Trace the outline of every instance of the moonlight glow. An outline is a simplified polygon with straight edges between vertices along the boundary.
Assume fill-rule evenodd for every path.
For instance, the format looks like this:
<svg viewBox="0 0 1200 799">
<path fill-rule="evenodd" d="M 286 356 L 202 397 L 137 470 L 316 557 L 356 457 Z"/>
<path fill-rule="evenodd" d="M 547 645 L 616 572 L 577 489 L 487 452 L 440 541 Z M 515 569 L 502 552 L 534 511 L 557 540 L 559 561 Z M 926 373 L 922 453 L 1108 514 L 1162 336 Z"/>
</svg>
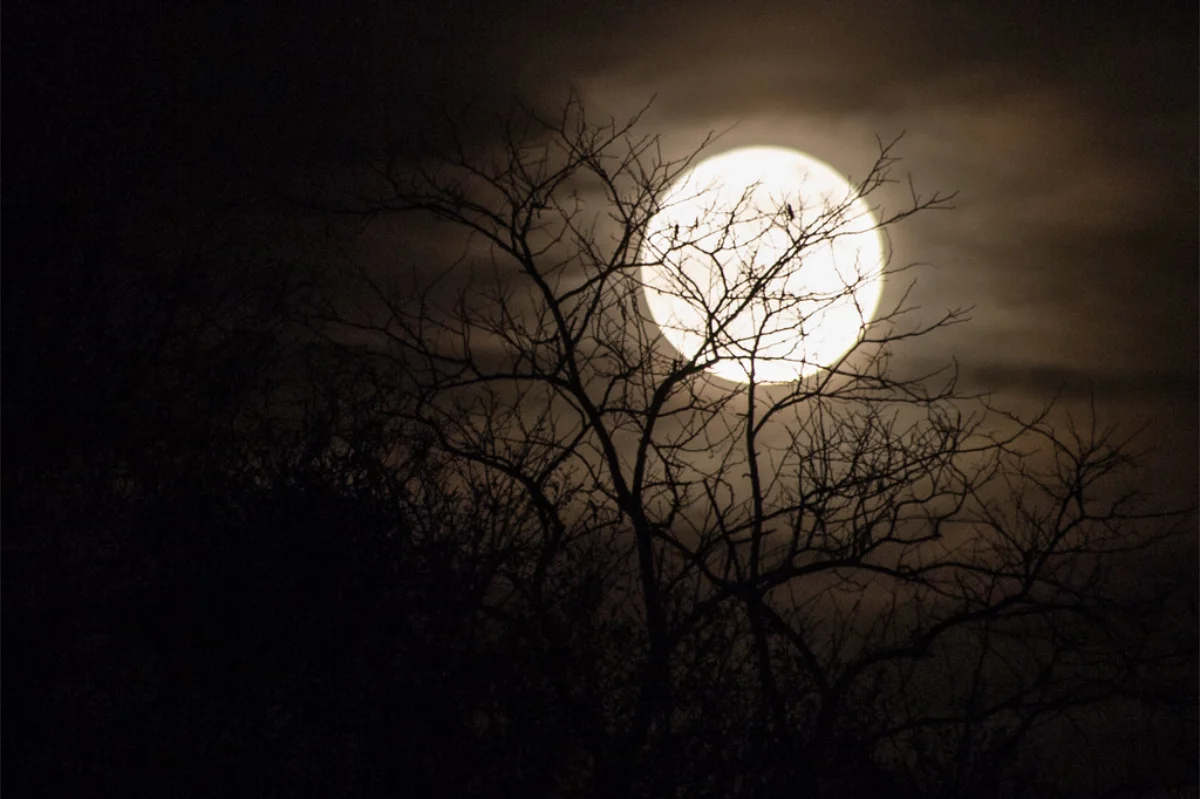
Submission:
<svg viewBox="0 0 1200 799">
<path fill-rule="evenodd" d="M 870 207 L 840 175 L 824 163 L 793 150 L 769 147 L 735 149 L 701 162 L 672 185 L 658 213 L 650 220 L 642 247 L 642 277 L 650 312 L 671 345 L 685 358 L 720 359 L 709 369 L 718 376 L 737 382 L 748 382 L 752 368 L 757 382 L 789 382 L 814 373 L 836 361 L 856 343 L 876 309 L 882 291 L 883 243 Z"/>
</svg>

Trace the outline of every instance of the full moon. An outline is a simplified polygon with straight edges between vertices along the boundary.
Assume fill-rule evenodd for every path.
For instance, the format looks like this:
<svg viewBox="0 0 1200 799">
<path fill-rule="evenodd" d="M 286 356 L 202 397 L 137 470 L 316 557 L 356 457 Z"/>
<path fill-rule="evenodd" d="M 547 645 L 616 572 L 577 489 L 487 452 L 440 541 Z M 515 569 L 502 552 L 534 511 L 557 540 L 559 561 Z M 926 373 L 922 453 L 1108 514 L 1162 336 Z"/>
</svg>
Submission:
<svg viewBox="0 0 1200 799">
<path fill-rule="evenodd" d="M 650 313 L 669 343 L 684 359 L 700 358 L 713 374 L 734 382 L 784 383 L 802 379 L 834 364 L 857 343 L 879 304 L 885 251 L 876 218 L 852 185 L 825 163 L 797 151 L 775 147 L 747 147 L 726 152 L 700 162 L 671 185 L 648 224 L 640 249 L 642 283 Z"/>
</svg>

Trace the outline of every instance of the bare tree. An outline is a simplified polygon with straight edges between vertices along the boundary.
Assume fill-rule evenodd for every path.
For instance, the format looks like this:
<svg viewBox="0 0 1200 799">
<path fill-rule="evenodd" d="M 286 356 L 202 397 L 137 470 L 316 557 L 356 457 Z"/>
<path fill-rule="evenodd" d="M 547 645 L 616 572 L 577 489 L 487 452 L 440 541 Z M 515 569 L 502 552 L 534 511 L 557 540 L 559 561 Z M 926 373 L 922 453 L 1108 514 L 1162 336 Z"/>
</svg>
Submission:
<svg viewBox="0 0 1200 799">
<path fill-rule="evenodd" d="M 323 335 L 374 364 L 392 383 L 389 413 L 446 459 L 439 479 L 505 509 L 505 540 L 525 555 L 497 571 L 481 599 L 492 619 L 521 619 L 551 652 L 571 653 L 546 672 L 580 737 L 582 754 L 547 783 L 565 791 L 579 780 L 598 795 L 766 795 L 792 786 L 854 793 L 876 778 L 926 795 L 1001 792 L 1015 780 L 1028 735 L 1084 706 L 1136 693 L 1168 661 L 1187 664 L 1193 642 L 1164 649 L 1149 622 L 1165 600 L 1160 591 L 1115 594 L 1110 574 L 1117 557 L 1157 544 L 1177 531 L 1176 518 L 1147 508 L 1137 492 L 1122 489 L 1130 445 L 1109 430 L 1051 424 L 1051 413 L 1020 420 L 959 389 L 954 366 L 928 374 L 898 375 L 890 354 L 907 341 L 964 322 L 963 309 L 921 320 L 902 292 L 872 320 L 864 319 L 856 346 L 815 374 L 786 384 L 760 382 L 754 371 L 768 322 L 747 337 L 729 324 L 753 301 L 777 308 L 850 299 L 859 286 L 849 281 L 836 296 L 798 296 L 776 280 L 802 268 L 805 253 L 830 241 L 859 197 L 875 205 L 880 231 L 916 214 L 949 207 L 952 196 L 909 193 L 906 204 L 889 210 L 876 201 L 896 179 L 895 143 L 881 143 L 878 158 L 844 201 L 829 204 L 816 225 L 792 207 L 715 209 L 706 233 L 675 225 L 668 246 L 646 247 L 646 230 L 673 186 L 714 143 L 710 139 L 682 158 L 666 157 L 659 137 L 639 133 L 639 119 L 593 123 L 574 98 L 556 119 L 525 110 L 509 119 L 499 149 L 472 148 L 450 135 L 440 161 L 373 164 L 360 196 L 306 201 L 310 207 L 370 218 L 428 214 L 462 243 L 458 261 L 388 275 L 357 272 L 368 303 L 351 310 L 340 300 L 313 307 L 308 321 Z M 700 312 L 696 354 L 682 356 L 667 343 L 645 300 L 648 268 L 680 276 L 664 289 Z M 769 263 L 754 263 L 737 242 L 733 227 L 755 215 L 789 245 Z M 710 258 L 742 265 L 717 295 L 697 288 L 677 260 L 701 248 Z M 714 377 L 710 369 L 737 356 L 749 364 L 745 384 Z M 907 280 L 908 265 L 888 263 L 887 280 Z"/>
</svg>

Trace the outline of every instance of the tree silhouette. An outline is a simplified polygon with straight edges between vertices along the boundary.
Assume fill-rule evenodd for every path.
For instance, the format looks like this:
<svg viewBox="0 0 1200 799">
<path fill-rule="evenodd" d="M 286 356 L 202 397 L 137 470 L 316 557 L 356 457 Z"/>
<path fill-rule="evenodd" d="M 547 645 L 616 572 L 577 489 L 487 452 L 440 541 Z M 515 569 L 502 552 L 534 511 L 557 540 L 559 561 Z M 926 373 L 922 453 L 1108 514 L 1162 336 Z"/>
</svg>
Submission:
<svg viewBox="0 0 1200 799">
<path fill-rule="evenodd" d="M 1107 428 L 1045 414 L 1023 420 L 959 389 L 954 369 L 904 376 L 890 354 L 908 341 L 966 321 L 961 310 L 922 322 L 901 291 L 846 355 L 813 376 L 783 385 L 755 381 L 756 336 L 735 338 L 728 321 L 752 300 L 777 308 L 827 304 L 849 295 L 793 296 L 775 283 L 830 237 L 856 195 L 872 201 L 895 177 L 894 145 L 884 145 L 869 175 L 815 227 L 787 204 L 758 218 L 791 244 L 774 262 L 748 265 L 715 296 L 680 281 L 673 290 L 702 309 L 704 346 L 687 358 L 667 346 L 644 301 L 643 266 L 664 266 L 698 244 L 734 263 L 745 256 L 730 240 L 715 249 L 682 224 L 665 250 L 643 247 L 643 232 L 671 186 L 706 150 L 672 160 L 638 122 L 593 124 L 575 99 L 554 120 L 526 111 L 510 116 L 499 149 L 474 149 L 454 138 L 439 161 L 374 164 L 356 195 L 305 196 L 304 208 L 374 220 L 432 218 L 462 248 L 459 260 L 381 275 L 365 267 L 319 277 L 286 262 L 249 270 L 229 246 L 184 248 L 143 270 L 113 252 L 95 284 L 66 302 L 24 309 L 43 334 L 5 368 L 22 386 L 5 408 L 5 785 L 21 793 L 532 796 L 1057 796 L 1073 787 L 1039 757 L 1039 741 L 1098 730 L 1097 714 L 1124 712 L 1146 724 L 1194 735 L 1194 616 L 1168 579 L 1130 581 L 1125 558 L 1169 544 L 1190 517 L 1154 508 L 1135 489 L 1131 443 Z M 50 444 L 9 424 L 15 411 L 52 426 L 38 399 L 61 391 L 78 352 L 89 388 L 70 400 L 82 423 Z M 951 199 L 912 193 L 902 208 L 878 211 L 884 229 Z M 752 367 L 744 385 L 713 378 L 709 366 L 744 353 Z M 745 203 L 716 232 L 762 212 Z M 897 283 L 909 268 L 890 263 L 884 273 Z"/>
<path fill-rule="evenodd" d="M 388 282 L 363 270 L 356 274 L 375 307 L 371 316 L 318 307 L 310 318 L 331 341 L 366 334 L 363 350 L 401 375 L 406 402 L 394 412 L 461 468 L 461 482 L 514 496 L 538 551 L 532 571 L 503 578 L 536 619 L 552 613 L 556 567 L 574 575 L 577 548 L 602 546 L 628 567 L 603 584 L 624 617 L 639 620 L 617 714 L 589 722 L 609 732 L 589 757 L 603 794 L 665 795 L 744 744 L 754 756 L 695 790 L 725 796 L 819 787 L 841 794 L 870 790 L 865 773 L 886 773 L 922 794 L 980 795 L 1005 790 L 1005 775 L 1029 731 L 1084 706 L 1138 691 L 1147 665 L 1184 655 L 1152 635 L 1164 597 L 1154 590 L 1115 600 L 1109 575 L 1115 558 L 1162 542 L 1179 528 L 1116 480 L 1129 465 L 1129 443 L 1090 423 L 1053 425 L 1049 411 L 1024 421 L 958 389 L 954 368 L 916 376 L 898 376 L 890 352 L 904 342 L 965 321 L 963 310 L 916 322 L 904 293 L 863 329 L 858 345 L 814 377 L 783 385 L 758 383 L 754 375 L 771 312 L 748 335 L 732 333 L 731 320 L 753 301 L 767 308 L 825 307 L 856 292 L 851 281 L 836 295 L 798 295 L 773 280 L 802 268 L 805 253 L 835 238 L 857 195 L 869 200 L 894 179 L 894 143 L 886 144 L 855 192 L 805 224 L 786 209 L 713 208 L 715 234 L 673 227 L 670 245 L 645 247 L 645 231 L 671 186 L 712 143 L 680 159 L 664 158 L 659 138 L 638 133 L 638 120 L 592 124 L 575 98 L 556 119 L 525 110 L 509 123 L 498 150 L 473 152 L 450 132 L 442 161 L 374 166 L 371 190 L 347 201 L 312 201 L 329 211 L 369 216 L 427 214 L 459 233 L 464 244 L 456 267 L 412 271 Z M 647 265 L 676 276 L 667 291 L 698 310 L 699 351 L 685 358 L 667 346 L 643 299 Z M 699 288 L 677 259 L 686 249 L 740 265 L 716 293 Z M 758 265 L 733 230 L 749 218 L 790 242 L 778 259 Z M 907 205 L 878 211 L 882 230 L 952 199 L 911 191 Z M 714 668 L 737 671 L 737 708 L 712 709 Z M 706 371 L 739 353 L 750 364 L 745 385 L 728 384 Z M 726 715 L 741 729 L 706 741 L 688 728 Z M 471 276 L 447 299 L 454 268 Z M 908 267 L 890 263 L 884 274 L 896 280 Z M 724 635 L 718 654 L 705 648 L 713 635 Z"/>
</svg>

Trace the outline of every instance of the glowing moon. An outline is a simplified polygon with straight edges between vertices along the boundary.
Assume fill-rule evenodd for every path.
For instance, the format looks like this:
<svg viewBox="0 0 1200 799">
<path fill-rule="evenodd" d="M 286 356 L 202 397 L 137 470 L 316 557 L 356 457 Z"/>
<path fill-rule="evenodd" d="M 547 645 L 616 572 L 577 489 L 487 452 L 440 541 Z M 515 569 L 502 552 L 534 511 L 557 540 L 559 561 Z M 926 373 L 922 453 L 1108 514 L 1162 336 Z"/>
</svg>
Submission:
<svg viewBox="0 0 1200 799">
<path fill-rule="evenodd" d="M 715 360 L 710 371 L 734 382 L 749 382 L 752 369 L 756 382 L 790 382 L 827 368 L 854 346 L 880 303 L 885 252 L 875 216 L 853 186 L 826 164 L 794 150 L 774 147 L 749 147 L 726 152 L 700 162 L 671 186 L 648 225 L 641 247 L 641 277 L 649 310 L 669 343 L 686 359 Z"/>
</svg>

